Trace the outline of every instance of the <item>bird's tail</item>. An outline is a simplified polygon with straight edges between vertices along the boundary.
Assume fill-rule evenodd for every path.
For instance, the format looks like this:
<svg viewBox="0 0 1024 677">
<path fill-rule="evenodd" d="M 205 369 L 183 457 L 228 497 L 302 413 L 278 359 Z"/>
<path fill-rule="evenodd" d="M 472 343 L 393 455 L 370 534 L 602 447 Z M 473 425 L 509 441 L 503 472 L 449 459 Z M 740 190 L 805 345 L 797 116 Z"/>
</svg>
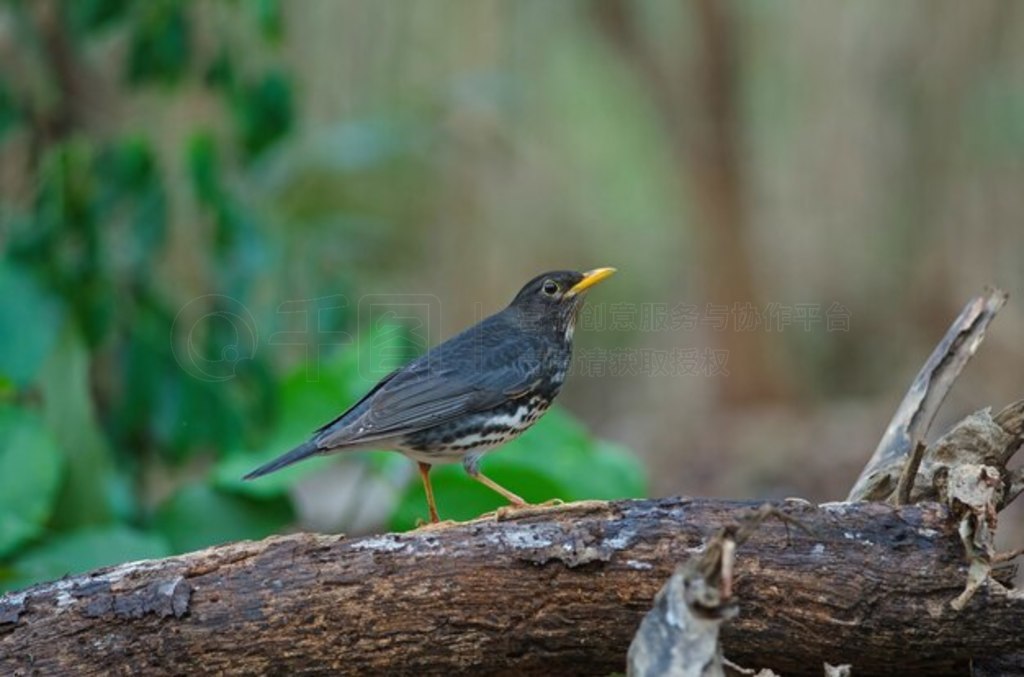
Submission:
<svg viewBox="0 0 1024 677">
<path fill-rule="evenodd" d="M 245 475 L 242 479 L 247 480 L 254 479 L 276 471 L 299 461 L 323 452 L 314 441 L 307 441 L 286 453 Z"/>
</svg>

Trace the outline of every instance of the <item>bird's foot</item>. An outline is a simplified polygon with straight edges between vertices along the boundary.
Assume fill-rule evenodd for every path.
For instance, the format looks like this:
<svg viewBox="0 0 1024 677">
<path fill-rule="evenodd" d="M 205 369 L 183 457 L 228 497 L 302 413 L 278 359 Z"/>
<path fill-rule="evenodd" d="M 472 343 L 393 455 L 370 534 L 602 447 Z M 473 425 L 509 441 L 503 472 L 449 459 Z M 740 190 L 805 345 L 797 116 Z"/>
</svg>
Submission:
<svg viewBox="0 0 1024 677">
<path fill-rule="evenodd" d="M 550 508 L 565 505 L 563 500 L 555 498 L 541 503 L 531 504 L 532 503 L 512 504 L 501 507 L 492 512 L 486 513 L 481 517 L 494 517 L 495 521 L 501 521 L 514 515 L 521 516 L 541 513 Z"/>
<path fill-rule="evenodd" d="M 553 498 L 546 501 L 538 504 L 534 504 L 538 507 L 554 507 L 563 505 L 566 503 L 561 499 L 557 498 Z"/>
</svg>

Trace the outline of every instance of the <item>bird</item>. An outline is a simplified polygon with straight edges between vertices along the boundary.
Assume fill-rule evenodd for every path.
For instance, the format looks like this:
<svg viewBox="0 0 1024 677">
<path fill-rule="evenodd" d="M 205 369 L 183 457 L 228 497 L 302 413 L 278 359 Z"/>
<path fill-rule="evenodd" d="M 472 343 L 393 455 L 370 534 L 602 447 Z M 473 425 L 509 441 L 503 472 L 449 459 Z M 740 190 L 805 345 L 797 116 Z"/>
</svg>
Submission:
<svg viewBox="0 0 1024 677">
<path fill-rule="evenodd" d="M 433 465 L 460 462 L 469 476 L 504 497 L 514 508 L 525 507 L 528 502 L 481 473 L 479 464 L 486 453 L 523 433 L 545 413 L 561 389 L 570 367 L 575 326 L 585 293 L 617 271 L 606 266 L 585 272 L 555 271 L 539 274 L 524 285 L 507 307 L 432 348 L 418 358 L 388 374 L 346 411 L 314 432 L 309 440 L 244 476 L 245 481 L 258 478 L 308 458 L 351 450 L 396 450 L 417 463 L 423 485 L 431 524 L 440 522 L 429 474 Z"/>
</svg>

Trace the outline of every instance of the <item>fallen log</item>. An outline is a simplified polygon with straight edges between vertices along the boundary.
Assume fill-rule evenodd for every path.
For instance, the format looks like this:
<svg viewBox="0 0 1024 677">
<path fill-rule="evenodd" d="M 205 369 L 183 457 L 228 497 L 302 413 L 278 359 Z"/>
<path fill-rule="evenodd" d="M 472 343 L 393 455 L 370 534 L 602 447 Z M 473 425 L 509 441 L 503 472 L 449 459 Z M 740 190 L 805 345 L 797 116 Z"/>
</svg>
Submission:
<svg viewBox="0 0 1024 677">
<path fill-rule="evenodd" d="M 355 538 L 302 534 L 224 545 L 177 557 L 119 565 L 0 596 L 0 674 L 197 673 L 346 673 L 603 674 L 624 669 L 627 649 L 654 596 L 679 563 L 698 553 L 717 531 L 744 518 L 757 503 L 667 497 L 657 500 L 580 503 L 406 533 Z M 741 611 L 721 631 L 724 655 L 734 663 L 791 674 L 821 674 L 822 662 L 854 664 L 856 674 L 964 674 L 971 661 L 1024 653 L 1024 600 L 994 584 L 983 584 L 959 613 L 950 606 L 962 591 L 968 568 L 964 547 L 946 508 L 934 503 L 898 507 L 877 503 L 840 503 L 814 506 L 798 500 L 774 504 L 787 519 L 766 519 L 736 552 L 732 583 Z M 993 577 L 1006 582 L 1013 572 L 997 567 Z"/>
</svg>

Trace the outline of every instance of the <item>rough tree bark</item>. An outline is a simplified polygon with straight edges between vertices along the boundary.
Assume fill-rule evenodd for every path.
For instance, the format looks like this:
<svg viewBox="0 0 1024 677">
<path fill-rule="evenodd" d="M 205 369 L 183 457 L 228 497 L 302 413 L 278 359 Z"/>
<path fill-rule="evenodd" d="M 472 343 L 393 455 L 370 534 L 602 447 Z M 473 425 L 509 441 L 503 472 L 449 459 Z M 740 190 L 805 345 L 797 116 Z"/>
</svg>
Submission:
<svg viewBox="0 0 1024 677">
<path fill-rule="evenodd" d="M 505 521 L 489 519 L 437 529 L 352 539 L 304 534 L 226 545 L 174 558 L 127 564 L 41 585 L 0 598 L 0 674 L 95 674 L 126 670 L 151 673 L 260 672 L 599 674 L 623 670 L 627 647 L 653 597 L 678 563 L 699 552 L 712 532 L 741 518 L 752 503 L 672 498 L 646 501 L 594 502 L 520 513 Z M 959 613 L 949 606 L 963 588 L 968 564 L 954 523 L 938 503 L 898 508 L 879 503 L 812 505 L 792 500 L 777 507 L 809 531 L 768 518 L 743 546 L 732 577 L 742 613 L 722 629 L 723 647 L 730 660 L 795 674 L 820 674 L 821 661 L 854 663 L 858 674 L 895 673 L 962 674 L 972 657 L 1007 655 L 1024 650 L 1024 633 L 1006 631 L 1024 626 L 1024 600 L 984 585 Z"/>
</svg>

